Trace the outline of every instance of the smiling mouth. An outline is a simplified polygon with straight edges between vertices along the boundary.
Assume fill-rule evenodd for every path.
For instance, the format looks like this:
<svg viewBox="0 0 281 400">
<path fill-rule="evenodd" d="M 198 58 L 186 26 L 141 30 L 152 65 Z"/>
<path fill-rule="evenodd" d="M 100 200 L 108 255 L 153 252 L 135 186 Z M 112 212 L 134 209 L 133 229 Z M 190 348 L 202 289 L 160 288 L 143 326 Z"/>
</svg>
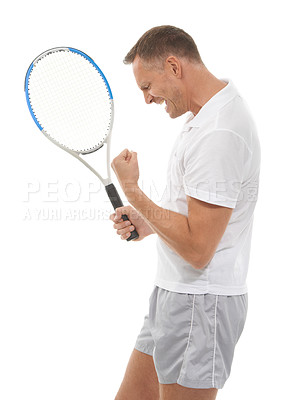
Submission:
<svg viewBox="0 0 281 400">
<path fill-rule="evenodd" d="M 161 105 L 165 102 L 165 109 L 167 112 L 168 105 L 167 104 L 167 100 L 166 100 L 162 98 L 159 102 L 158 104 Z"/>
</svg>

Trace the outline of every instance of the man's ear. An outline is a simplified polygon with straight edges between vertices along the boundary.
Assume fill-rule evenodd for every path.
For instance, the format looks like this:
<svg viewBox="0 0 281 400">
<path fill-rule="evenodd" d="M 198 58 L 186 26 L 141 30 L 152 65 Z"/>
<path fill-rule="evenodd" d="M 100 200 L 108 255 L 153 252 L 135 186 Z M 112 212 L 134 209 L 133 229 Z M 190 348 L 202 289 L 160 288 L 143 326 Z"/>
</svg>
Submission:
<svg viewBox="0 0 281 400">
<path fill-rule="evenodd" d="M 182 68 L 180 60 L 176 57 L 172 56 L 170 56 L 166 59 L 165 64 L 166 68 L 171 72 L 173 76 L 179 79 L 182 77 Z"/>
</svg>

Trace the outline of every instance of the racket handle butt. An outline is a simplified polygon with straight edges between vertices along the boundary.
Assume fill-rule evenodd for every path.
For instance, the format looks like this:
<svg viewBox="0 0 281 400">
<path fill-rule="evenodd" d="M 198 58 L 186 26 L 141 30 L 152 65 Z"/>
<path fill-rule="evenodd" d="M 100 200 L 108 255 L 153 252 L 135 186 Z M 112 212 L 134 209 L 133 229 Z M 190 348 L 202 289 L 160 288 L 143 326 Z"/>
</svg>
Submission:
<svg viewBox="0 0 281 400">
<path fill-rule="evenodd" d="M 138 238 L 139 238 L 139 236 L 135 228 L 134 231 L 132 231 L 130 236 L 125 240 L 129 241 L 134 240 Z M 123 221 L 128 220 L 129 220 L 128 216 L 124 214 L 123 216 L 122 214 L 122 217 Z"/>
</svg>

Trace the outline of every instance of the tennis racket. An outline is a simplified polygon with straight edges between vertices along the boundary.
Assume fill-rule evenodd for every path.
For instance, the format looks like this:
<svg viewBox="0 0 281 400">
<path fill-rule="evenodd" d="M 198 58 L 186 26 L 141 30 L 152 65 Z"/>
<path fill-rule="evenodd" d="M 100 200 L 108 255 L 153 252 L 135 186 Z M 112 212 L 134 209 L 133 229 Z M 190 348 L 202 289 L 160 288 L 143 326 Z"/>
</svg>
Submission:
<svg viewBox="0 0 281 400">
<path fill-rule="evenodd" d="M 50 141 L 79 160 L 97 176 L 103 184 L 114 209 L 124 205 L 111 179 L 110 160 L 110 145 L 114 111 L 113 97 L 109 84 L 102 71 L 92 59 L 84 53 L 74 48 L 58 47 L 46 51 L 33 60 L 27 71 L 25 79 L 25 91 L 27 104 L 31 115 L 38 128 Z M 107 177 L 105 178 L 83 159 L 80 155 L 86 155 L 100 149 L 106 142 L 107 148 L 106 154 L 107 162 Z M 138 233 L 134 229 L 127 241 L 138 239 Z M 122 215 L 122 220 L 128 220 L 127 215 Z"/>
</svg>

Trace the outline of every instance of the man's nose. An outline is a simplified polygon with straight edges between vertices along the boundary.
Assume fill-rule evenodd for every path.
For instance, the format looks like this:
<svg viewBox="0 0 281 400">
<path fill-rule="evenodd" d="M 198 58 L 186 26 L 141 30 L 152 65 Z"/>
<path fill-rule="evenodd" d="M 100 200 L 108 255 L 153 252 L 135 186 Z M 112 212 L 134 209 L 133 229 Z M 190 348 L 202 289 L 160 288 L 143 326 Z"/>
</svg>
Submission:
<svg viewBox="0 0 281 400">
<path fill-rule="evenodd" d="M 153 96 L 148 93 L 143 97 L 145 97 L 145 101 L 147 104 L 151 104 L 153 101 Z"/>
</svg>

